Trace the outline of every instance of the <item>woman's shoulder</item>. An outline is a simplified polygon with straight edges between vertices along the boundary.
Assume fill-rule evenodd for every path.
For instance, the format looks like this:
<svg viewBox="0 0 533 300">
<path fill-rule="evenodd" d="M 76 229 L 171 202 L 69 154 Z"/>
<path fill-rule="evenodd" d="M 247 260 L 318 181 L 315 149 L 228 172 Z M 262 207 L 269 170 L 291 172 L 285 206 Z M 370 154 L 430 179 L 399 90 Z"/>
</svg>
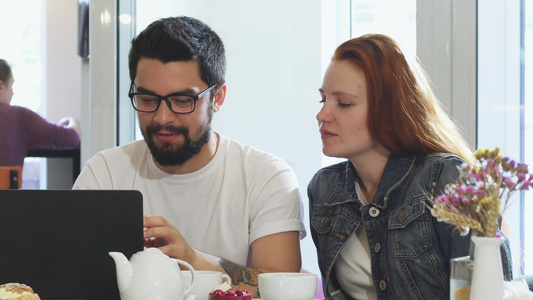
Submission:
<svg viewBox="0 0 533 300">
<path fill-rule="evenodd" d="M 450 166 L 459 167 L 465 163 L 463 159 L 456 155 L 450 153 L 435 152 L 431 153 L 417 155 L 416 162 L 418 166 L 432 167 L 438 165 L 448 167 Z"/>
<path fill-rule="evenodd" d="M 425 180 L 430 180 L 431 184 L 438 186 L 444 185 L 447 183 L 456 181 L 460 174 L 461 167 L 462 167 L 465 161 L 456 155 L 448 153 L 428 153 L 430 154 L 418 155 L 416 161 L 417 175 L 420 179 L 425 178 Z"/>
</svg>

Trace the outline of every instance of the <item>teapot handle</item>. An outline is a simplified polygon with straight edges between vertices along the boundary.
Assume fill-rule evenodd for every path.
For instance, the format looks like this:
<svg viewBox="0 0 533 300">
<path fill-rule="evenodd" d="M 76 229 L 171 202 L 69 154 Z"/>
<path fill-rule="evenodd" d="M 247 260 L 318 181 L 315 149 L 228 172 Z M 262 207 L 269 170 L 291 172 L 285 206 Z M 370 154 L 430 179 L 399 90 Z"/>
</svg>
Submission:
<svg viewBox="0 0 533 300">
<path fill-rule="evenodd" d="M 223 281 L 224 283 L 224 280 L 227 284 L 231 285 L 231 281 L 230 277 L 226 274 L 223 273 L 222 275 Z"/>
<path fill-rule="evenodd" d="M 182 260 L 178 259 L 170 258 L 178 264 L 184 265 L 186 267 L 191 271 L 191 281 L 185 289 L 184 291 L 184 295 L 190 292 L 190 291 L 193 287 L 195 279 L 196 274 L 194 268 L 188 263 Z"/>
</svg>

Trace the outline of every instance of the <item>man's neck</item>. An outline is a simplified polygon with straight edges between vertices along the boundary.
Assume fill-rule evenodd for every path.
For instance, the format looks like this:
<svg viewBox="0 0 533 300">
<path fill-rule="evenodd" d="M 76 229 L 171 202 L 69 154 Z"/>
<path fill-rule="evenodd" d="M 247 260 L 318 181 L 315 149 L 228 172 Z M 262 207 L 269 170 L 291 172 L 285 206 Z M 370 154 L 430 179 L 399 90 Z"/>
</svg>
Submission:
<svg viewBox="0 0 533 300">
<path fill-rule="evenodd" d="M 214 157 L 218 149 L 220 137 L 217 133 L 213 131 L 209 138 L 208 142 L 202 146 L 202 148 L 199 153 L 195 155 L 190 159 L 182 165 L 172 166 L 161 166 L 158 162 L 154 160 L 155 164 L 162 170 L 170 174 L 186 174 L 194 172 L 199 170 L 208 164 Z"/>
</svg>

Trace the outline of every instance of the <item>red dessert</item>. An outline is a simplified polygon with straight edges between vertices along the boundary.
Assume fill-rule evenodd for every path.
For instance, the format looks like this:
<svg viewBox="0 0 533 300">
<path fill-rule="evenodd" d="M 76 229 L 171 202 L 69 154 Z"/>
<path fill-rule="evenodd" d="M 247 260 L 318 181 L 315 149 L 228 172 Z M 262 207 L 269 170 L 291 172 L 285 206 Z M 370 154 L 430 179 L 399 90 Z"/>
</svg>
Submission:
<svg viewBox="0 0 533 300">
<path fill-rule="evenodd" d="M 226 291 L 225 291 L 218 289 L 209 294 L 209 300 L 251 300 L 252 298 L 251 293 L 246 290 L 238 290 L 230 289 Z"/>
</svg>

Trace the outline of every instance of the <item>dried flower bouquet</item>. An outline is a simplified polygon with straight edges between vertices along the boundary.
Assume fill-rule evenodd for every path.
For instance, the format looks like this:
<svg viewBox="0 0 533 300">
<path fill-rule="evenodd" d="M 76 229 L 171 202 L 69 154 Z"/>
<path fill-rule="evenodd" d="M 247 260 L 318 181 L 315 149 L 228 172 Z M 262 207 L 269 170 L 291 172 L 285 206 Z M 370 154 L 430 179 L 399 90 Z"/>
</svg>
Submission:
<svg viewBox="0 0 533 300">
<path fill-rule="evenodd" d="M 433 203 L 432 214 L 440 221 L 455 225 L 462 235 L 467 235 L 471 229 L 474 235 L 489 237 L 497 236 L 498 230 L 501 226 L 502 216 L 513 193 L 523 190 L 527 190 L 533 185 L 533 174 L 529 173 L 527 165 L 516 162 L 507 157 L 501 157 L 499 148 L 493 149 L 479 149 L 474 153 L 477 163 L 476 167 L 465 163 L 462 167 L 460 179 L 455 183 L 448 184 L 445 189 L 445 193 L 437 198 Z"/>
</svg>

